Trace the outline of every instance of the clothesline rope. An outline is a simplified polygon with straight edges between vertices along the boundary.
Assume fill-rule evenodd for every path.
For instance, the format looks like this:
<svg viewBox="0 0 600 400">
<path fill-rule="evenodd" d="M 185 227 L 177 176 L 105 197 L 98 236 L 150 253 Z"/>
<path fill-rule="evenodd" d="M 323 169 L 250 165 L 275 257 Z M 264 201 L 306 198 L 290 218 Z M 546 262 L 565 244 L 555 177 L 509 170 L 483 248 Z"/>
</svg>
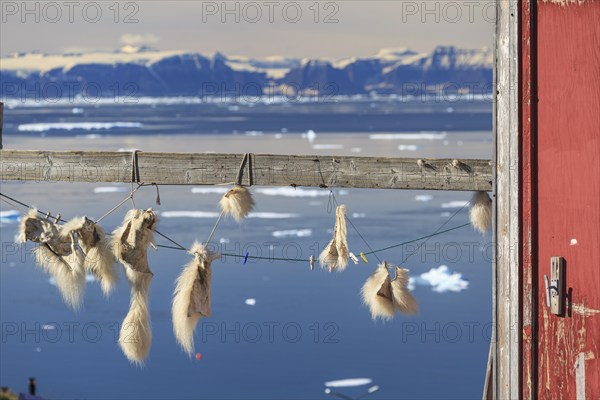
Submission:
<svg viewBox="0 0 600 400">
<path fill-rule="evenodd" d="M 463 228 L 472 224 L 467 223 L 443 230 L 441 230 L 450 220 L 466 207 L 467 202 L 433 233 L 386 247 L 374 250 L 365 242 L 370 251 L 362 253 L 365 255 L 374 255 L 379 259 L 376 254 L 385 251 L 423 240 L 427 240 L 433 237 Z M 248 259 L 259 260 L 284 261 L 289 262 L 307 262 L 307 259 L 276 257 L 270 257 L 256 256 L 228 253 L 219 253 L 223 256 Z M 191 250 L 181 245 L 166 235 L 156 230 L 156 233 L 177 246 L 161 245 L 159 244 L 155 246 L 160 248 L 183 251 L 189 251 Z M 28 209 L 36 209 L 29 205 L 0 192 L 0 196 L 17 204 Z M 49 214 L 37 209 L 40 215 L 45 216 Z M 59 217 L 58 220 L 64 223 L 66 221 Z M 145 185 L 141 184 L 138 188 Z M 425 242 L 418 247 L 420 248 Z M 10 203 L 3 199 L 5 202 Z M 128 197 L 125 201 L 129 199 Z"/>
</svg>

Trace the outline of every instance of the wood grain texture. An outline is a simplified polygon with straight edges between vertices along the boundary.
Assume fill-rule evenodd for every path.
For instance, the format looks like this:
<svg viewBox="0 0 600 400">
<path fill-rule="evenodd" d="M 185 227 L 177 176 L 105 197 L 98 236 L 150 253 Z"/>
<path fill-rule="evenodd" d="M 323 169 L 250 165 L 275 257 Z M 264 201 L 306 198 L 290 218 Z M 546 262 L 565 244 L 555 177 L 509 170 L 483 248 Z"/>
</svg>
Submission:
<svg viewBox="0 0 600 400">
<path fill-rule="evenodd" d="M 521 174 L 520 190 L 521 194 L 520 227 L 520 236 L 521 242 L 519 259 L 522 296 L 521 302 L 522 340 L 521 394 L 523 400 L 529 400 L 537 398 L 537 315 L 538 311 L 537 298 L 537 254 L 535 248 L 537 241 L 537 155 L 536 151 L 537 147 L 537 94 L 536 75 L 537 67 L 536 6 L 535 2 L 523 1 L 520 6 L 520 42 L 521 50 L 519 88 L 520 86 L 520 120 L 521 142 L 520 156 Z"/>
<path fill-rule="evenodd" d="M 496 149 L 496 177 L 495 226 L 494 239 L 496 243 L 493 267 L 494 271 L 494 318 L 495 334 L 494 339 L 496 346 L 494 365 L 494 398 L 503 399 L 515 399 L 520 397 L 521 337 L 519 311 L 520 307 L 519 256 L 520 241 L 519 234 L 519 170 L 520 166 L 519 153 L 519 92 L 518 88 L 519 66 L 519 2 L 511 0 L 497 2 L 496 69 L 497 73 L 496 78 L 497 91 L 495 115 Z"/>
<path fill-rule="evenodd" d="M 417 159 L 405 158 L 271 155 L 267 154 L 252 154 L 250 161 L 243 167 L 242 184 L 276 186 L 321 187 L 474 191 L 479 190 L 490 191 L 492 187 L 492 168 L 490 160 L 460 160 L 472 170 L 466 172 L 451 166 L 453 159 L 430 159 L 426 160 L 437 170 L 418 168 Z M 89 182 L 132 182 L 132 154 L 123 152 L 38 151 L 2 150 L 0 154 L 0 179 L 7 180 Z M 137 152 L 139 182 L 167 185 L 205 185 L 226 184 L 235 182 L 244 154 L 161 153 L 150 152 Z"/>
<path fill-rule="evenodd" d="M 538 289 L 539 316 L 538 363 L 538 398 L 573 399 L 577 398 L 600 399 L 600 269 L 597 264 L 600 257 L 600 30 L 600 1 L 587 1 L 580 4 L 561 5 L 538 2 L 538 132 L 538 243 L 539 272 L 535 279 L 538 287 L 544 288 L 543 275 L 549 275 L 551 256 L 563 256 L 566 262 L 565 278 L 568 300 L 565 317 L 553 315 L 545 304 L 545 292 Z"/>
<path fill-rule="evenodd" d="M 0 102 L 0 151 L 3 147 L 2 135 L 3 131 L 3 121 L 4 103 L 2 102 Z"/>
</svg>

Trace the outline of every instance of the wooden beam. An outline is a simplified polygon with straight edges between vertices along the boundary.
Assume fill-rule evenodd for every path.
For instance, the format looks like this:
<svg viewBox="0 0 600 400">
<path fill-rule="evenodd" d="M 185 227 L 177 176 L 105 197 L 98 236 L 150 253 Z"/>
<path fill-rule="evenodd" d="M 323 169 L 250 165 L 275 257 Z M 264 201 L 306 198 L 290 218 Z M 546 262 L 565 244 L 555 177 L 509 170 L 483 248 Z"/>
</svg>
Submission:
<svg viewBox="0 0 600 400">
<path fill-rule="evenodd" d="M 2 137 L 3 127 L 3 119 L 4 103 L 2 102 L 0 102 L 0 151 L 3 147 L 3 143 L 2 141 L 3 135 Z"/>
<path fill-rule="evenodd" d="M 492 187 L 492 166 L 490 160 L 462 159 L 459 168 L 452 166 L 453 159 L 427 159 L 431 167 L 420 168 L 415 158 L 401 158 L 329 156 L 252 154 L 243 170 L 242 179 L 243 184 L 278 186 L 435 190 L 474 191 L 479 190 L 490 191 Z M 2 150 L 0 154 L 0 179 L 6 181 L 128 182 L 132 182 L 132 153 L 122 152 L 44 151 Z M 137 170 L 139 174 L 139 182 L 167 185 L 215 185 L 235 182 L 244 154 L 216 154 L 137 152 Z"/>
</svg>

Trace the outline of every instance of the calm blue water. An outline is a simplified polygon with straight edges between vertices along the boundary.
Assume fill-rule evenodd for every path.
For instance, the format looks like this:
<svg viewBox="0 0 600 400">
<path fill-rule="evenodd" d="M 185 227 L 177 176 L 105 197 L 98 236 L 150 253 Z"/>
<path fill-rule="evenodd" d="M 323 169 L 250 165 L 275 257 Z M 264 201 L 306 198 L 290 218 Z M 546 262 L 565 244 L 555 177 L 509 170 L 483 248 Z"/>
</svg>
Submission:
<svg viewBox="0 0 600 400">
<path fill-rule="evenodd" d="M 230 256 L 213 264 L 213 316 L 202 321 L 196 333 L 196 349 L 202 360 L 190 359 L 176 346 L 170 319 L 170 301 L 176 277 L 189 258 L 185 252 L 162 249 L 150 252 L 150 265 L 155 275 L 151 289 L 153 347 L 144 368 L 129 365 L 116 343 L 118 325 L 128 310 L 129 290 L 123 278 L 110 299 L 104 299 L 97 283 L 88 283 L 84 308 L 75 314 L 63 304 L 55 287 L 33 263 L 30 244 L 21 249 L 13 244 L 17 224 L 4 222 L 1 226 L 0 310 L 2 327 L 0 385 L 26 392 L 28 376 L 36 376 L 39 395 L 54 399 L 324 399 L 325 381 L 349 378 L 368 378 L 381 389 L 368 398 L 476 398 L 481 396 L 491 332 L 491 236 L 482 237 L 468 227 L 431 239 L 404 263 L 414 277 L 445 264 L 469 283 L 467 290 L 436 292 L 431 286 L 417 285 L 414 292 L 421 310 L 416 317 L 397 316 L 392 322 L 373 322 L 358 293 L 378 261 L 370 255 L 369 264 L 351 265 L 345 272 L 332 274 L 318 269 L 311 272 L 308 263 L 249 260 L 246 265 Z M 334 216 L 327 212 L 328 197 L 286 197 L 255 194 L 258 212 L 293 213 L 297 216 L 281 219 L 251 218 L 240 224 L 225 220 L 213 239 L 222 252 L 307 259 L 321 250 L 331 238 Z M 336 193 L 338 201 L 347 205 L 351 219 L 374 249 L 384 247 L 432 233 L 459 208 L 442 208 L 444 203 L 469 200 L 470 193 L 348 190 Z M 2 192 L 39 207 L 61 213 L 65 218 L 86 214 L 96 218 L 121 200 L 127 193 L 94 194 L 94 187 L 111 185 L 51 183 L 2 183 Z M 220 194 L 192 194 L 189 187 L 161 187 L 162 206 L 154 205 L 155 189 L 144 188 L 136 199 L 139 208 L 153 207 L 161 211 L 216 211 Z M 448 145 L 437 141 L 420 143 L 424 151 L 451 154 L 456 146 L 483 159 L 491 156 L 490 132 L 484 128 L 461 127 L 459 117 L 448 130 Z M 194 239 L 205 240 L 214 222 L 214 218 L 162 218 L 158 229 L 188 247 Z M 144 114 L 166 133 L 176 124 L 173 114 L 190 112 L 187 105 L 178 111 L 176 106 L 153 114 L 140 108 L 99 109 L 115 121 L 137 120 Z M 81 118 L 62 109 L 43 108 L 8 111 L 6 119 L 13 130 L 25 121 L 62 122 Z M 143 131 L 115 139 L 115 147 L 163 143 L 165 150 L 171 150 L 170 139 Z M 415 245 L 382 252 L 379 257 L 398 264 Z M 369 250 L 349 226 L 349 248 L 356 253 Z M 308 237 L 273 237 L 273 231 L 311 229 Z M 42 148 L 53 139 L 32 133 L 32 139 L 18 145 Z M 102 224 L 109 231 L 118 225 L 128 206 L 104 220 Z M 268 125 L 258 124 L 252 128 L 264 131 L 266 136 L 253 138 L 263 144 L 273 140 Z M 464 209 L 446 227 L 458 226 L 469 220 Z M 369 386 L 336 389 L 348 395 L 359 395 Z M 178 135 L 202 130 L 200 121 L 193 121 Z M 286 126 L 301 126 L 298 115 L 287 118 Z M 366 126 L 377 123 L 377 115 L 362 117 Z M 432 115 L 423 112 L 422 125 L 431 126 Z M 77 148 L 76 132 L 56 132 L 70 137 Z M 478 110 L 477 117 L 491 121 L 491 114 Z M 240 128 L 220 124 L 223 133 Z M 470 132 L 459 145 L 453 137 Z M 188 141 L 202 144 L 203 137 L 190 137 Z M 344 131 L 344 118 L 337 119 L 339 131 Z M 1 211 L 17 209 L 1 202 Z M 356 132 L 357 136 L 367 138 L 369 130 Z M 427 201 L 416 201 L 422 195 L 434 196 Z M 256 299 L 255 306 L 245 304 L 246 299 Z M 283 127 L 272 122 L 274 133 Z M 321 132 L 317 122 L 309 128 Z"/>
</svg>

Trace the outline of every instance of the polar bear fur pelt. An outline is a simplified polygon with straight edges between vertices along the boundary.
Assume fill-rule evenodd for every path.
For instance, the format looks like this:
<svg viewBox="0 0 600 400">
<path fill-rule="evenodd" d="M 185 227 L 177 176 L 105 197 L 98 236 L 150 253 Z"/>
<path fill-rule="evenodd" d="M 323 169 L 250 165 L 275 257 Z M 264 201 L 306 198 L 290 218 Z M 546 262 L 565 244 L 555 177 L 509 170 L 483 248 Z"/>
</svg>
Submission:
<svg viewBox="0 0 600 400">
<path fill-rule="evenodd" d="M 200 318 L 211 316 L 211 263 L 221 255 L 209 252 L 203 244 L 196 242 L 189 252 L 195 258 L 186 265 L 177 280 L 172 305 L 172 316 L 173 328 L 176 339 L 186 353 L 191 356 L 194 350 L 193 333 Z"/>
<path fill-rule="evenodd" d="M 116 268 L 116 260 L 111 248 L 111 242 L 109 236 L 108 238 L 101 226 L 86 217 L 75 217 L 61 227 L 61 236 L 69 235 L 75 232 L 79 247 L 83 250 L 85 257 L 84 265 L 87 270 L 94 274 L 99 281 L 104 294 L 108 296 L 114 287 L 118 279 L 118 272 Z"/>
<path fill-rule="evenodd" d="M 153 276 L 148 263 L 147 252 L 148 246 L 154 241 L 154 230 L 157 224 L 157 217 L 151 208 L 145 211 L 133 209 L 129 211 L 126 215 L 122 225 L 113 232 L 112 244 L 115 257 L 124 265 L 126 277 L 131 287 L 131 294 L 130 309 L 124 320 L 120 332 L 119 345 L 126 356 L 131 362 L 142 365 L 149 352 L 151 346 L 152 336 L 148 303 L 148 297 L 149 287 Z"/>
<path fill-rule="evenodd" d="M 255 204 L 251 192 L 246 188 L 240 185 L 236 185 L 226 193 L 221 199 L 219 203 L 221 210 L 224 215 L 231 215 L 235 220 L 239 222 L 246 218 L 253 208 Z"/>
<path fill-rule="evenodd" d="M 407 286 L 409 281 L 408 270 L 398 267 L 395 268 L 396 276 L 391 280 L 388 268 L 389 264 L 385 261 L 379 264 L 375 271 L 367 280 L 363 286 L 361 292 L 363 301 L 369 308 L 373 319 L 381 318 L 384 319 L 392 319 L 396 311 L 409 315 L 418 312 L 418 305 Z"/>
<path fill-rule="evenodd" d="M 479 191 L 474 193 L 471 202 L 470 213 L 470 219 L 472 226 L 482 234 L 485 234 L 486 232 L 492 224 L 492 201 L 486 191 Z"/>
<path fill-rule="evenodd" d="M 85 273 L 83 256 L 76 246 L 73 234 L 61 235 L 62 227 L 46 219 L 40 218 L 37 210 L 32 209 L 21 219 L 18 238 L 19 243 L 24 243 L 28 240 L 39 244 L 34 250 L 36 264 L 48 273 L 55 281 L 61 295 L 66 304 L 75 310 L 81 308 L 85 286 Z"/>
<path fill-rule="evenodd" d="M 349 253 L 347 241 L 346 212 L 346 205 L 341 205 L 336 208 L 336 219 L 334 229 L 333 239 L 329 243 L 322 252 L 319 257 L 319 262 L 323 268 L 328 268 L 331 273 L 335 269 L 342 271 L 347 267 L 349 258 Z"/>
</svg>

